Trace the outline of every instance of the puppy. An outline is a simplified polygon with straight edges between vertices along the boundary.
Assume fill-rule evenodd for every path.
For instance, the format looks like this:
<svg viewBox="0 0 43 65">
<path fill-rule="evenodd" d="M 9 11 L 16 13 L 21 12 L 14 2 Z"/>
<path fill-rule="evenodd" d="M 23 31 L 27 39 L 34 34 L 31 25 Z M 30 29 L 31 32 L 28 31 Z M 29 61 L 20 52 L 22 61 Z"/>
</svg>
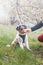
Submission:
<svg viewBox="0 0 43 65">
<path fill-rule="evenodd" d="M 13 40 L 11 44 L 15 45 L 16 47 L 16 44 L 19 44 L 20 48 L 23 49 L 24 49 L 25 46 L 28 50 L 30 50 L 28 42 L 28 39 L 27 32 L 30 32 L 30 29 L 28 30 L 26 25 L 19 25 L 19 27 L 18 25 L 16 29 L 18 32 L 15 39 Z"/>
</svg>

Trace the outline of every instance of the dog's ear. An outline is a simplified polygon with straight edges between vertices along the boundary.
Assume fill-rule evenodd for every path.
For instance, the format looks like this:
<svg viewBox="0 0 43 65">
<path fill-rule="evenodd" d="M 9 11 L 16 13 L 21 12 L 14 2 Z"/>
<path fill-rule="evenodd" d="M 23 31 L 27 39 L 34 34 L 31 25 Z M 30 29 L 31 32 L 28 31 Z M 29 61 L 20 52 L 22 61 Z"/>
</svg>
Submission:
<svg viewBox="0 0 43 65">
<path fill-rule="evenodd" d="M 25 25 L 21 25 L 25 28 L 23 29 L 27 29 L 27 26 Z"/>
<path fill-rule="evenodd" d="M 18 25 L 16 28 L 17 32 L 19 29 Z"/>
</svg>

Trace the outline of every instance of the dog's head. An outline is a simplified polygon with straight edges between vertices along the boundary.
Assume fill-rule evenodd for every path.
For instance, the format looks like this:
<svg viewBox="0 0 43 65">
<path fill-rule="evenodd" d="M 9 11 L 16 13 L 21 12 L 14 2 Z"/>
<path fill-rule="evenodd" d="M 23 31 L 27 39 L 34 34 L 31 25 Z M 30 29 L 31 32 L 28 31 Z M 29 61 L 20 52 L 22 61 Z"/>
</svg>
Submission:
<svg viewBox="0 0 43 65">
<path fill-rule="evenodd" d="M 24 31 L 28 28 L 27 27 L 26 25 L 21 25 L 17 26 L 16 30 L 20 33 L 22 34 L 27 33 Z"/>
<path fill-rule="evenodd" d="M 27 26 L 25 25 L 20 25 L 16 27 L 16 29 L 17 31 L 27 29 Z"/>
</svg>

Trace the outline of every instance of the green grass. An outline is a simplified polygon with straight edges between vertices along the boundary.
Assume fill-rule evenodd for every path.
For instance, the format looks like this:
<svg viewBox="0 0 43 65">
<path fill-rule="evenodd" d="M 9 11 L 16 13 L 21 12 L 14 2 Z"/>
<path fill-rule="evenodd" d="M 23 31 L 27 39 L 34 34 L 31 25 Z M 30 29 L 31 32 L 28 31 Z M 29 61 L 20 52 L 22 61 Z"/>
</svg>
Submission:
<svg viewBox="0 0 43 65">
<path fill-rule="evenodd" d="M 41 29 L 37 31 L 30 33 L 29 34 L 29 42 L 30 48 L 31 48 L 33 52 L 31 52 L 26 49 L 23 50 L 18 47 L 20 46 L 13 47 L 15 46 L 8 47 L 10 48 L 6 47 L 7 44 L 11 44 L 12 40 L 14 39 L 16 35 L 16 31 L 14 26 L 4 26 L 0 25 L 0 65 L 41 65 L 43 62 L 43 57 L 42 59 L 43 55 L 43 44 L 38 41 L 37 38 L 38 34 L 43 33 L 43 30 Z"/>
</svg>

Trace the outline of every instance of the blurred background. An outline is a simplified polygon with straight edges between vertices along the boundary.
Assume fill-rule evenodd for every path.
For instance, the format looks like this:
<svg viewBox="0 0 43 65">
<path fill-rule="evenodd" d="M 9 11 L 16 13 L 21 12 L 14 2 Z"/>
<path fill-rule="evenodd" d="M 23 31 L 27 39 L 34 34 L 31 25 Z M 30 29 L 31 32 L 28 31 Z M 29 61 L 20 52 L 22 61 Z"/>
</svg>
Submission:
<svg viewBox="0 0 43 65">
<path fill-rule="evenodd" d="M 0 24 L 9 25 L 11 25 L 23 23 L 26 22 L 24 23 L 28 25 L 28 26 L 32 25 L 31 26 L 36 24 L 41 20 L 43 19 L 43 0 L 0 0 Z"/>
</svg>

